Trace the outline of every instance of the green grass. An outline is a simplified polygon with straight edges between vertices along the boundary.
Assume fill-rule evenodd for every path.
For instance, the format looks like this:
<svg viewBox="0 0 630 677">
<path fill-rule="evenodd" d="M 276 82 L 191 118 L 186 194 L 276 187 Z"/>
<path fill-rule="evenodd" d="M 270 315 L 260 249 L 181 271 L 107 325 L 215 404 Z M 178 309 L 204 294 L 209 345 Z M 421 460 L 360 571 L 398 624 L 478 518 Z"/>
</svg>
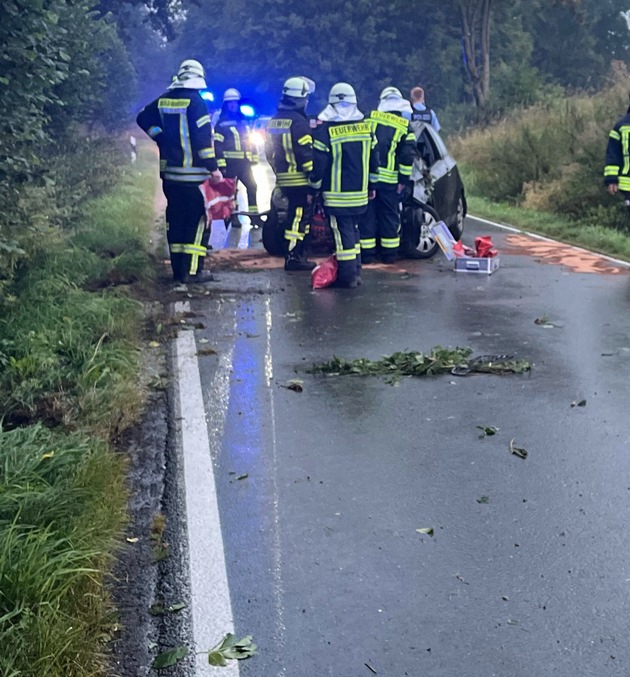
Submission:
<svg viewBox="0 0 630 677">
<path fill-rule="evenodd" d="M 81 218 L 31 250 L 0 298 L 0 673 L 4 677 L 93 677 L 107 674 L 103 657 L 113 614 L 105 584 L 126 519 L 125 458 L 109 447 L 139 416 L 143 400 L 140 365 L 142 305 L 134 299 L 134 289 L 154 279 L 154 264 L 148 251 L 154 202 L 154 154 L 144 151 L 138 164 L 121 172 L 115 190 L 90 200 L 78 212 Z"/>
<path fill-rule="evenodd" d="M 69 435 L 37 426 L 0 433 L 0 609 L 0 672 L 3 676 L 50 675 L 96 675 L 101 664 L 107 627 L 113 618 L 109 614 L 104 578 L 116 547 L 115 536 L 122 528 L 125 513 L 124 468 L 122 458 L 109 451 L 106 444 L 81 434 Z"/>
<path fill-rule="evenodd" d="M 521 208 L 503 203 L 498 203 L 479 197 L 467 196 L 469 213 L 520 229 L 544 235 L 560 241 L 580 246 L 590 250 L 630 262 L 630 237 L 622 230 L 616 230 L 606 226 L 598 225 L 596 221 L 588 222 L 577 222 L 561 215 Z"/>
</svg>

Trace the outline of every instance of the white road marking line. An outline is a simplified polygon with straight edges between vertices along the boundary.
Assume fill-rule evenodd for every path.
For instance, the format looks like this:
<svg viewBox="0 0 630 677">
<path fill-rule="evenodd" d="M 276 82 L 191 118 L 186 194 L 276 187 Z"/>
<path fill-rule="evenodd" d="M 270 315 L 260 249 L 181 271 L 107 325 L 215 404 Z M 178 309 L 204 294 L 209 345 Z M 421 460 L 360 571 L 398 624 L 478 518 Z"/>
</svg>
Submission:
<svg viewBox="0 0 630 677">
<path fill-rule="evenodd" d="M 234 623 L 227 574 L 210 441 L 204 405 L 194 332 L 185 330 L 179 332 L 176 342 L 176 362 L 178 373 L 178 399 L 181 434 L 187 529 L 188 534 L 193 636 L 194 651 L 207 651 L 228 632 L 234 632 Z M 237 677 L 240 673 L 238 661 L 229 661 L 227 668 L 209 667 L 205 653 L 196 656 L 196 677 L 216 674 L 218 669 L 226 677 Z M 213 397 L 226 413 L 229 397 L 213 391 Z M 216 445 L 222 436 L 223 425 L 214 428 L 213 441 Z M 225 369 L 219 368 L 217 375 L 219 379 Z M 182 310 L 189 310 L 189 305 L 185 303 Z"/>
<path fill-rule="evenodd" d="M 272 551 L 273 563 L 274 596 L 277 618 L 279 636 L 277 642 L 280 656 L 284 656 L 286 626 L 284 622 L 284 593 L 282 579 L 282 548 L 280 536 L 280 522 L 279 495 L 277 478 L 278 472 L 276 419 L 275 412 L 275 404 L 273 384 L 273 363 L 271 345 L 272 323 L 271 301 L 268 295 L 265 302 L 265 326 L 266 330 L 265 367 L 266 384 L 269 390 L 269 398 L 271 433 L 271 452 L 273 468 L 273 519 L 274 527 Z M 277 667 L 276 677 L 283 677 L 286 673 L 286 667 L 282 664 Z"/>
<path fill-rule="evenodd" d="M 526 235 L 534 239 L 556 244 L 560 244 L 580 252 L 594 255 L 623 267 L 630 268 L 630 263 L 626 261 L 620 260 L 600 253 L 544 236 L 521 229 L 502 224 L 470 214 L 466 217 L 498 228 L 513 233 Z"/>
</svg>

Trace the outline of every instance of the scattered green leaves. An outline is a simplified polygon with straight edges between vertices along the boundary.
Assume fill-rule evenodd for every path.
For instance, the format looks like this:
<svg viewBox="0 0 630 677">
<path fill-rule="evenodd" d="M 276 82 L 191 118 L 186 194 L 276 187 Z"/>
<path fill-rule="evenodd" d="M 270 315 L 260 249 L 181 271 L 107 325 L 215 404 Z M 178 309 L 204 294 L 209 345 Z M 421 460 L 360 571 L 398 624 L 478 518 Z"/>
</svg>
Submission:
<svg viewBox="0 0 630 677">
<path fill-rule="evenodd" d="M 495 435 L 499 430 L 499 428 L 492 426 L 487 426 L 477 425 L 476 428 L 482 431 L 479 436 L 481 440 L 486 437 Z"/>
<path fill-rule="evenodd" d="M 473 351 L 469 348 L 458 348 L 450 349 L 440 346 L 436 346 L 427 353 L 416 351 L 397 352 L 377 360 L 362 358 L 352 360 L 336 357 L 326 362 L 314 364 L 305 371 L 312 374 L 325 374 L 334 376 L 347 375 L 377 375 L 389 377 L 391 383 L 395 383 L 397 378 L 404 376 L 418 376 L 451 373 L 462 376 L 471 373 L 523 373 L 532 369 L 529 361 L 516 359 L 507 355 L 471 357 Z"/>
<path fill-rule="evenodd" d="M 488 504 L 490 501 L 489 496 L 485 495 L 482 495 L 482 496 L 476 499 L 478 503 L 483 504 Z"/>
<path fill-rule="evenodd" d="M 166 614 L 179 612 L 187 607 L 186 603 L 180 602 L 171 605 L 167 607 L 160 603 L 156 603 L 152 605 L 149 609 L 149 613 L 154 616 L 161 616 Z"/>
<path fill-rule="evenodd" d="M 521 447 L 514 445 L 515 439 L 514 437 L 509 444 L 509 451 L 513 454 L 517 456 L 522 459 L 526 459 L 528 454 L 527 450 Z"/>
<path fill-rule="evenodd" d="M 160 654 L 156 657 L 153 663 L 153 668 L 159 670 L 174 666 L 180 661 L 188 655 L 189 651 L 186 646 L 180 646 Z"/>
<path fill-rule="evenodd" d="M 587 403 L 587 399 L 583 399 L 578 401 L 573 401 L 571 404 L 571 408 L 580 407 L 585 407 Z"/>
<path fill-rule="evenodd" d="M 428 535 L 432 537 L 434 534 L 434 530 L 433 526 L 428 528 L 422 528 L 416 529 L 416 532 L 421 534 Z"/>
<path fill-rule="evenodd" d="M 247 636 L 237 641 L 235 635 L 231 633 L 227 633 L 223 640 L 208 652 L 208 663 L 213 666 L 223 667 L 227 666 L 227 660 L 244 660 L 254 655 L 257 649 L 256 645 L 252 643 L 252 636 Z"/>
</svg>

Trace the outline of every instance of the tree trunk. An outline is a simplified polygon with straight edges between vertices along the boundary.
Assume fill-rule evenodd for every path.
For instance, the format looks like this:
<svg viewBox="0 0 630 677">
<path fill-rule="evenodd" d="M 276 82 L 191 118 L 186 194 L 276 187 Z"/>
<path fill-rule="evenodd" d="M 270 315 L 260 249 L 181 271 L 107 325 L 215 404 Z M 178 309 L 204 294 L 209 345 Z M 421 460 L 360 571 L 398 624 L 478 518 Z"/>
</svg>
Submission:
<svg viewBox="0 0 630 677">
<path fill-rule="evenodd" d="M 480 110 L 484 110 L 487 104 L 490 88 L 490 29 L 491 7 L 492 0 L 458 0 L 462 28 L 463 42 L 467 71 L 469 76 L 476 105 Z"/>
</svg>

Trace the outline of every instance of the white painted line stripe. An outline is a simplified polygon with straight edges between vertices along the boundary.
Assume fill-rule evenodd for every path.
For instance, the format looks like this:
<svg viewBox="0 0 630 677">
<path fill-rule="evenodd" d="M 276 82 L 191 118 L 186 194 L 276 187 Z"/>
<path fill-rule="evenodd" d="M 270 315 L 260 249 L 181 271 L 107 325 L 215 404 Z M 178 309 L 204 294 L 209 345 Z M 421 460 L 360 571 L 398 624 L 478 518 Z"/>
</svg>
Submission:
<svg viewBox="0 0 630 677">
<path fill-rule="evenodd" d="M 181 434 L 187 527 L 188 535 L 193 633 L 193 642 L 196 651 L 207 651 L 228 632 L 234 632 L 234 625 L 220 521 L 214 472 L 198 363 L 196 341 L 193 331 L 181 331 L 176 340 L 176 362 L 178 374 L 178 399 Z M 206 654 L 199 654 L 196 661 L 195 677 L 215 676 L 219 670 L 224 677 L 237 677 L 240 673 L 238 661 L 229 661 L 227 668 L 214 668 L 208 665 Z"/>
<path fill-rule="evenodd" d="M 273 516 L 274 528 L 272 545 L 273 561 L 274 598 L 276 610 L 278 629 L 278 634 L 276 641 L 280 656 L 284 656 L 286 628 L 284 620 L 284 592 L 282 574 L 282 551 L 278 480 L 278 448 L 273 380 L 273 360 L 271 344 L 273 321 L 271 306 L 271 300 L 268 295 L 265 301 L 265 326 L 266 330 L 265 369 L 266 383 L 269 394 L 269 418 L 271 425 L 271 455 L 273 466 Z M 275 677 L 282 677 L 286 675 L 286 667 L 283 661 L 277 668 Z"/>
<path fill-rule="evenodd" d="M 534 239 L 557 244 L 563 245 L 580 252 L 594 255 L 623 267 L 630 268 L 630 263 L 626 261 L 620 260 L 600 253 L 544 236 L 521 229 L 502 224 L 480 217 L 468 213 L 467 217 L 509 232 L 526 235 Z"/>
</svg>

